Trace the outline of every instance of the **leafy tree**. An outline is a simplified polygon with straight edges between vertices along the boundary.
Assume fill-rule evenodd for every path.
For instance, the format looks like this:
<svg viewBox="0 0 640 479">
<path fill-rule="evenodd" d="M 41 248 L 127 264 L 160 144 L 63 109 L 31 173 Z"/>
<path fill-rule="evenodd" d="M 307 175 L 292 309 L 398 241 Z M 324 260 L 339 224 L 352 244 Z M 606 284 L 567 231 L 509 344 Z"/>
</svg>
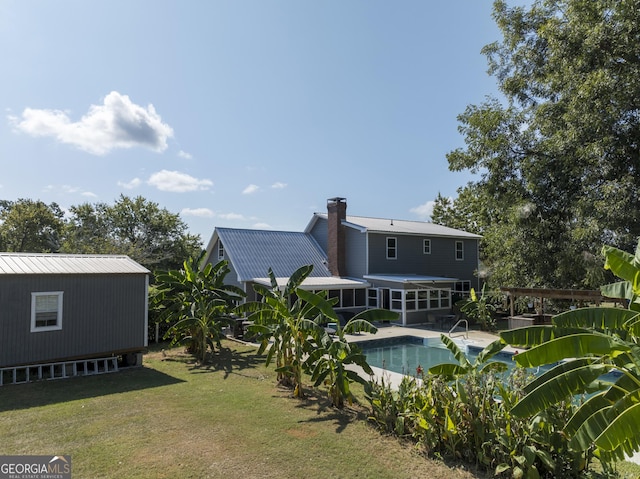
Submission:
<svg viewBox="0 0 640 479">
<path fill-rule="evenodd" d="M 484 236 L 483 253 L 491 272 L 490 286 L 596 287 L 603 278 L 597 254 L 602 243 L 628 250 L 640 234 L 640 210 L 637 206 L 640 195 L 640 114 L 640 60 L 640 11 L 637 0 L 536 0 L 530 5 L 510 8 L 504 0 L 496 0 L 494 4 L 494 17 L 502 33 L 502 39 L 483 48 L 489 62 L 489 73 L 495 77 L 506 103 L 490 98 L 479 105 L 470 105 L 458 118 L 466 146 L 448 153 L 449 168 L 454 171 L 468 170 L 480 175 L 477 181 L 462 188 L 453 204 L 453 218 L 447 217 L 448 208 L 438 211 L 434 220 L 452 224 L 476 225 Z M 474 195 L 477 208 L 467 208 Z"/>
<path fill-rule="evenodd" d="M 619 459 L 640 449 L 640 325 L 640 241 L 634 256 L 608 245 L 603 250 L 606 260 L 605 267 L 610 269 L 624 281 L 603 287 L 603 294 L 623 297 L 629 300 L 629 309 L 609 308 L 584 308 L 566 312 L 554 317 L 552 326 L 541 326 L 512 330 L 501 334 L 502 340 L 511 345 L 530 348 L 514 357 L 518 364 L 527 367 L 559 363 L 525 387 L 526 395 L 511 409 L 514 414 L 524 417 L 536 414 L 569 397 L 589 393 L 594 393 L 575 413 L 564 426 L 564 432 L 571 440 L 570 446 L 575 450 L 589 452 L 593 449 L 604 462 Z M 615 370 L 616 376 L 608 380 L 602 376 Z"/>
<path fill-rule="evenodd" d="M 9 252 L 25 252 L 44 253 L 57 252 L 60 247 L 60 236 L 63 226 L 63 212 L 55 202 L 48 205 L 40 201 L 35 201 L 28 199 L 20 199 L 14 202 L 3 201 L 0 207 L 0 249 Z"/>
<path fill-rule="evenodd" d="M 178 342 L 187 343 L 189 350 L 204 364 L 209 349 L 213 352 L 216 346 L 220 347 L 223 328 L 232 322 L 231 310 L 244 296 L 244 292 L 238 288 L 224 283 L 225 277 L 229 272 L 228 263 L 224 260 L 215 265 L 209 264 L 201 268 L 204 257 L 204 251 L 198 259 L 191 258 L 183 263 L 183 269 L 156 273 L 155 295 L 151 298 L 151 306 L 158 316 L 158 320 L 173 324 L 165 336 L 172 338 L 172 345 Z"/>
<path fill-rule="evenodd" d="M 141 197 L 131 198 L 121 195 L 113 205 L 98 203 L 94 205 L 86 204 L 71 207 L 62 250 L 74 253 L 98 253 L 125 254 L 151 270 L 166 270 L 180 268 L 184 258 L 198 257 L 202 249 L 199 236 L 188 234 L 186 225 L 177 214 L 171 213 L 157 204 Z"/>
</svg>

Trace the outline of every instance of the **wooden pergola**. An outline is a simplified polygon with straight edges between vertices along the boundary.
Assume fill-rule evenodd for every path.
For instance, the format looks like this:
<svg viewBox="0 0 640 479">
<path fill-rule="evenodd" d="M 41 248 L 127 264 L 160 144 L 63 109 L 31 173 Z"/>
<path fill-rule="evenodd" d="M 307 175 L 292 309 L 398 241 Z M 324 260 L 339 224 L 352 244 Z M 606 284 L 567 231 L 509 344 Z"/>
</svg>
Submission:
<svg viewBox="0 0 640 479">
<path fill-rule="evenodd" d="M 531 297 L 540 299 L 542 314 L 544 311 L 544 299 L 562 299 L 566 300 L 592 302 L 598 305 L 602 302 L 604 298 L 599 290 L 584 290 L 562 289 L 530 288 L 500 288 L 502 292 L 506 293 L 507 297 L 511 298 L 510 305 L 510 315 L 515 316 L 514 304 L 517 297 Z"/>
</svg>

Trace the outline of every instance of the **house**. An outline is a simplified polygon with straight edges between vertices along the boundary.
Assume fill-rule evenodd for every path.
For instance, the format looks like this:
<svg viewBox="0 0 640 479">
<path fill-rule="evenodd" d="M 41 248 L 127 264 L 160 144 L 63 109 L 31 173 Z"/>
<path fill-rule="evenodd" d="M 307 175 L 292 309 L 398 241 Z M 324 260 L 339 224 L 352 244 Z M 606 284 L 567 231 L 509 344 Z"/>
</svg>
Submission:
<svg viewBox="0 0 640 479">
<path fill-rule="evenodd" d="M 78 367 L 85 373 L 111 368 L 117 369 L 117 364 L 140 365 L 143 351 L 147 345 L 148 281 L 148 270 L 126 256 L 13 253 L 0 253 L 0 373 L 0 384 L 7 382 L 7 373 L 11 382 L 16 382 L 16 376 L 34 374 L 56 377 L 79 374 Z M 24 368 L 31 365 L 48 366 L 36 368 Z M 99 358 L 108 362 L 97 362 Z"/>
<path fill-rule="evenodd" d="M 402 325 L 426 323 L 435 315 L 451 312 L 455 294 L 463 295 L 473 287 L 478 288 L 479 280 L 476 275 L 479 264 L 479 235 L 426 222 L 352 216 L 346 214 L 346 198 L 329 198 L 326 213 L 315 213 L 303 232 L 291 232 L 222 228 L 216 228 L 207 247 L 206 261 L 214 264 L 223 259 L 228 260 L 231 273 L 226 279 L 245 290 L 248 300 L 256 299 L 251 284 L 256 283 L 271 285 L 266 273 L 271 268 L 278 279 L 278 283 L 284 285 L 291 274 L 302 265 L 313 264 L 313 271 L 301 286 L 310 290 L 328 290 L 330 296 L 339 298 L 336 310 L 346 315 L 368 308 L 383 308 L 399 312 Z"/>
</svg>

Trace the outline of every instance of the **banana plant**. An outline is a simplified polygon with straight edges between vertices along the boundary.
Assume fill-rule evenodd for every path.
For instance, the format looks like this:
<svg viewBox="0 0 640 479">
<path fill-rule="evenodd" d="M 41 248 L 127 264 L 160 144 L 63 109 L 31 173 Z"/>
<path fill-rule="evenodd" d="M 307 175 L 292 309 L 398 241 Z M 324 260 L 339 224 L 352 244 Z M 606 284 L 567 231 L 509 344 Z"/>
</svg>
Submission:
<svg viewBox="0 0 640 479">
<path fill-rule="evenodd" d="M 460 376 L 464 376 L 473 372 L 484 373 L 492 371 L 495 372 L 504 372 L 507 368 L 507 364 L 499 361 L 490 361 L 496 354 L 503 350 L 506 345 L 503 341 L 497 340 L 491 343 L 480 352 L 473 362 L 469 361 L 466 353 L 459 346 L 456 342 L 446 335 L 441 334 L 441 341 L 445 346 L 453 355 L 458 363 L 445 363 L 432 366 L 428 371 L 432 374 L 442 375 L 448 378 L 454 378 Z"/>
<path fill-rule="evenodd" d="M 223 327 L 230 323 L 230 309 L 244 297 L 244 291 L 234 286 L 225 284 L 225 277 L 229 272 L 228 261 L 221 261 L 215 265 L 209 264 L 203 265 L 204 253 L 197 258 L 190 258 L 184 262 L 181 270 L 159 271 L 155 274 L 156 283 L 150 303 L 152 309 L 158 314 L 158 321 L 165 321 L 172 324 L 164 338 L 172 338 L 172 345 L 178 342 L 185 343 L 190 351 L 204 363 L 208 349 L 214 350 L 214 344 L 219 344 Z"/>
<path fill-rule="evenodd" d="M 366 386 L 368 381 L 356 371 L 346 366 L 353 365 L 359 366 L 367 375 L 372 376 L 373 372 L 360 348 L 355 344 L 349 343 L 344 335 L 359 332 L 368 332 L 374 334 L 378 331 L 372 323 L 376 321 L 392 321 L 397 320 L 398 314 L 391 311 L 379 309 L 366 310 L 354 316 L 342 328 L 333 309 L 318 295 L 300 291 L 299 293 L 306 301 L 314 303 L 322 313 L 325 318 L 335 321 L 336 327 L 335 337 L 325 332 L 316 337 L 316 346 L 305 362 L 306 369 L 310 372 L 314 387 L 324 383 L 328 388 L 332 405 L 337 408 L 344 408 L 345 399 L 351 404 L 353 400 L 353 395 L 349 385 L 356 381 Z"/>
<path fill-rule="evenodd" d="M 312 271 L 313 265 L 305 265 L 296 270 L 290 277 L 284 289 L 280 289 L 273 271 L 269 268 L 270 288 L 258 284 L 254 284 L 254 290 L 262 297 L 262 301 L 244 303 L 236 308 L 235 312 L 240 315 L 247 314 L 247 320 L 254 323 L 247 330 L 254 334 L 260 344 L 258 353 L 262 354 L 266 351 L 266 362 L 268 366 L 275 357 L 279 384 L 294 388 L 294 397 L 301 398 L 305 396 L 303 388 L 303 364 L 305 356 L 313 349 L 312 338 L 325 331 L 314 319 L 319 314 L 317 308 L 311 303 L 303 300 L 300 295 L 304 296 L 305 292 L 298 288 Z"/>
<path fill-rule="evenodd" d="M 640 292 L 640 241 L 634 256 L 612 247 L 604 246 L 605 266 L 624 281 L 602 287 L 602 294 L 610 297 L 614 294 L 629 301 L 629 309 L 607 307 L 583 308 L 565 312 L 554 317 L 550 326 L 536 326 L 503 332 L 500 338 L 507 344 L 528 349 L 515 356 L 516 363 L 525 368 L 551 364 L 555 366 L 524 387 L 526 395 L 511 409 L 514 415 L 524 417 L 537 415 L 551 405 L 568 398 L 591 394 L 564 426 L 564 432 L 570 438 L 570 446 L 578 451 L 592 452 L 605 462 L 621 459 L 640 449 L 640 306 L 638 299 Z M 615 371 L 613 379 L 603 375 Z"/>
</svg>

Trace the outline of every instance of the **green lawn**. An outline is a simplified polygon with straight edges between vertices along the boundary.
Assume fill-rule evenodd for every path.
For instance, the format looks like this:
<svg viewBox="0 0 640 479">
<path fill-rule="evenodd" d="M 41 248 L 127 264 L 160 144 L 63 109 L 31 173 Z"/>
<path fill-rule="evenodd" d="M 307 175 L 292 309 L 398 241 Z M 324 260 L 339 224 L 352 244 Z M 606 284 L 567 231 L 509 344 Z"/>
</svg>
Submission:
<svg viewBox="0 0 640 479">
<path fill-rule="evenodd" d="M 199 368 L 179 349 L 151 352 L 145 356 L 144 367 L 107 375 L 0 387 L 0 454 L 71 455 L 74 478 L 310 478 L 412 478 L 417 477 L 472 478 L 484 477 L 461 468 L 426 459 L 396 439 L 383 436 L 366 423 L 366 408 L 356 407 L 341 411 L 329 407 L 324 391 L 312 391 L 308 400 L 300 401 L 290 398 L 290 392 L 275 387 L 275 374 L 251 348 L 232 342 L 223 342 L 224 348 L 209 368 Z"/>
</svg>

